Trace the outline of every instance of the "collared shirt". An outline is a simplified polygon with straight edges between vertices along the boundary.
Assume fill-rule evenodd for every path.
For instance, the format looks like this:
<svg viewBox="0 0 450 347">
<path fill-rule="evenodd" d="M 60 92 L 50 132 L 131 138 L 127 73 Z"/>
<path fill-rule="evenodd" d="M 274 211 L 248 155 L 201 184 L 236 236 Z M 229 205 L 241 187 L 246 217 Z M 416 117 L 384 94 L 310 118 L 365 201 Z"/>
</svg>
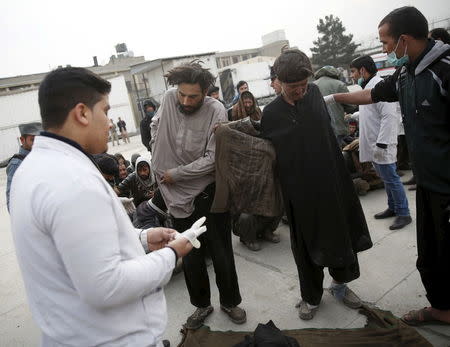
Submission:
<svg viewBox="0 0 450 347">
<path fill-rule="evenodd" d="M 210 184 L 215 181 L 215 146 L 214 127 L 217 123 L 227 121 L 227 115 L 224 106 L 216 99 L 209 97 L 205 97 L 203 104 L 194 114 L 186 115 L 181 112 L 178 107 L 177 88 L 167 90 L 157 114 L 153 117 L 151 126 L 152 132 L 152 162 L 160 190 L 170 213 L 177 218 L 185 218 L 192 215 L 194 199 Z M 161 184 L 161 178 L 167 170 L 176 183 L 170 184 Z"/>
<path fill-rule="evenodd" d="M 166 303 L 162 288 L 169 280 L 175 264 L 174 251 L 168 248 L 145 254 L 141 242 L 146 243 L 145 234 L 135 229 L 117 196 L 86 153 L 70 140 L 49 134 L 36 137 L 32 151 L 16 172 L 11 191 L 11 224 L 18 262 L 22 273 L 31 311 L 34 319 L 42 331 L 42 346 L 146 346 L 160 345 L 167 321 Z"/>
<path fill-rule="evenodd" d="M 13 177 L 16 171 L 21 164 L 23 160 L 23 159 L 13 157 L 9 162 L 6 169 L 7 176 L 6 197 L 8 211 L 9 211 L 10 191 Z M 26 157 L 30 152 L 21 146 L 18 154 L 21 156 Z"/>
</svg>

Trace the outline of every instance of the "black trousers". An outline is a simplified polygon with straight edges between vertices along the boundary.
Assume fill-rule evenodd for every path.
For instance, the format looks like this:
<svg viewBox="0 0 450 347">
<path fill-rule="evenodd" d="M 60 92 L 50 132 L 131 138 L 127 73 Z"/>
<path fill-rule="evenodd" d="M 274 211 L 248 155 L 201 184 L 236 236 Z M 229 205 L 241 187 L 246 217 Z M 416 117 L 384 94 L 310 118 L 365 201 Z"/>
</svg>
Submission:
<svg viewBox="0 0 450 347">
<path fill-rule="evenodd" d="M 397 168 L 400 170 L 408 170 L 410 169 L 409 156 L 405 135 L 400 135 L 398 136 L 397 149 Z"/>
<path fill-rule="evenodd" d="M 416 195 L 417 221 L 417 241 L 418 251 L 417 268 L 421 276 L 422 281 L 427 293 L 427 297 L 432 307 L 441 310 L 450 310 L 450 218 L 450 195 L 445 195 L 432 192 L 418 185 Z"/>
<path fill-rule="evenodd" d="M 295 218 L 293 213 L 291 213 L 290 227 L 291 247 L 298 271 L 300 286 L 301 296 L 303 300 L 311 305 L 319 305 L 323 294 L 324 267 L 313 262 L 309 254 L 301 232 L 297 223 L 295 223 Z M 360 275 L 358 259 L 356 262 L 348 266 L 341 268 L 328 268 L 329 273 L 334 280 L 341 283 L 346 283 L 357 279 Z"/>
<path fill-rule="evenodd" d="M 196 197 L 194 203 L 195 209 L 193 214 L 187 218 L 174 218 L 174 227 L 178 232 L 182 232 L 190 228 L 195 221 L 203 216 L 207 217 L 206 225 L 208 230 L 198 238 L 202 245 L 199 249 L 194 249 L 187 255 L 183 259 L 183 267 L 185 279 L 191 302 L 195 307 L 208 307 L 211 303 L 210 283 L 205 260 L 205 246 L 208 248 L 213 264 L 216 277 L 216 282 L 219 292 L 220 300 L 220 304 L 227 307 L 237 306 L 241 303 L 241 299 L 236 271 L 232 246 L 231 231 L 231 219 L 229 213 L 214 214 L 209 212 L 214 198 L 215 185 L 211 184 L 200 195 Z"/>
</svg>

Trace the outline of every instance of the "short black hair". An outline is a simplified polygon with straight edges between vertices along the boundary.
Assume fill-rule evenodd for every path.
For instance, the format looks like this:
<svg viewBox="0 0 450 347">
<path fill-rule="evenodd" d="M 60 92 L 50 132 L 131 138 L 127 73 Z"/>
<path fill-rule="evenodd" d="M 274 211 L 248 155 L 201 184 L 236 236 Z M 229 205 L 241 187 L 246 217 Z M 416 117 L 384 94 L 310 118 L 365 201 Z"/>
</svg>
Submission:
<svg viewBox="0 0 450 347">
<path fill-rule="evenodd" d="M 208 90 L 207 95 L 210 96 L 211 96 L 212 92 L 213 93 L 219 92 L 219 87 L 212 85 L 214 86 L 211 86 Z"/>
<path fill-rule="evenodd" d="M 377 72 L 377 68 L 375 63 L 371 56 L 365 55 L 366 56 L 361 56 L 354 59 L 350 64 L 350 68 L 352 68 L 361 69 L 363 66 L 370 74 L 374 74 Z"/>
<path fill-rule="evenodd" d="M 201 88 L 202 92 L 206 92 L 209 88 L 209 87 L 215 83 L 215 78 L 209 71 L 209 69 L 206 69 L 201 66 L 202 61 L 196 60 L 192 61 L 192 62 L 178 66 L 169 71 L 164 77 L 166 77 L 170 85 L 178 85 L 183 83 L 192 84 L 199 84 Z"/>
<path fill-rule="evenodd" d="M 436 28 L 432 30 L 431 29 L 430 34 L 431 38 L 436 39 L 434 40 L 439 40 L 446 44 L 450 44 L 450 35 L 446 29 L 442 28 Z"/>
<path fill-rule="evenodd" d="M 386 16 L 382 20 L 378 26 L 379 27 L 387 23 L 389 27 L 389 34 L 397 41 L 402 34 L 410 35 L 416 39 L 426 39 L 428 35 L 428 23 L 425 17 L 417 8 L 410 6 L 403 6 L 405 7 L 398 8 L 392 11 Z"/>
<path fill-rule="evenodd" d="M 292 83 L 301 81 L 313 75 L 313 72 L 310 60 L 305 53 L 297 49 L 288 49 L 283 51 L 279 57 L 275 61 L 274 66 L 273 66 L 278 79 L 282 82 L 287 83 Z"/>
<path fill-rule="evenodd" d="M 245 81 L 242 80 L 238 82 L 236 88 L 239 93 L 240 86 L 241 87 L 246 84 L 248 85 L 249 84 Z"/>
<path fill-rule="evenodd" d="M 82 103 L 91 108 L 105 95 L 109 94 L 111 90 L 111 83 L 87 69 L 76 67 L 67 67 L 54 70 L 47 74 L 40 86 L 38 96 L 43 129 L 56 128 L 60 128 L 65 122 L 69 113 L 78 103 Z"/>
</svg>

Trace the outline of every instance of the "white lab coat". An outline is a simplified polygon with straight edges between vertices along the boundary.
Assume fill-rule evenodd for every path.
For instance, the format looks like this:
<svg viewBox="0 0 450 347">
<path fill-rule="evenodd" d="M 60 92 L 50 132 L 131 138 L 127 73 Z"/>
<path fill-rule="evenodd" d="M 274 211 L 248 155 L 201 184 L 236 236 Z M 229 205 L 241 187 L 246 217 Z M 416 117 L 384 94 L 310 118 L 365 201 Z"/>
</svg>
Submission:
<svg viewBox="0 0 450 347">
<path fill-rule="evenodd" d="M 17 171 L 13 179 L 11 194 L 11 213 L 12 229 L 18 261 L 22 272 L 31 311 L 34 319 L 42 331 L 42 346 L 160 346 L 167 319 L 166 303 L 162 288 L 169 280 L 175 264 L 175 255 L 169 247 L 146 255 L 137 234 L 117 196 L 88 157 L 75 147 L 65 142 L 45 136 L 38 136 L 35 140 L 33 150 Z"/>
<path fill-rule="evenodd" d="M 397 103 L 378 102 L 374 104 L 359 106 L 359 152 L 360 162 L 376 162 L 379 164 L 391 164 L 396 162 L 397 148 L 397 138 L 399 129 L 400 115 L 397 111 Z M 387 146 L 384 157 L 380 160 L 375 161 L 373 154 L 377 143 L 386 144 Z M 383 79 L 376 75 L 369 82 L 364 89 L 371 89 Z"/>
</svg>

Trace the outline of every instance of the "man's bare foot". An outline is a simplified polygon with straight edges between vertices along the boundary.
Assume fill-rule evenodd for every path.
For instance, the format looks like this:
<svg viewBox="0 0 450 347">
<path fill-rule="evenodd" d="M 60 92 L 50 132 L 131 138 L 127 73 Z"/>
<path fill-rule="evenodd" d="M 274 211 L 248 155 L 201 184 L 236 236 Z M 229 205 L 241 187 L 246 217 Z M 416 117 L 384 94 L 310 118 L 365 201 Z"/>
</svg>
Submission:
<svg viewBox="0 0 450 347">
<path fill-rule="evenodd" d="M 404 322 L 409 325 L 414 325 L 412 326 L 427 324 L 450 324 L 450 310 L 439 310 L 431 307 L 427 307 L 419 310 L 415 310 L 411 311 L 404 315 L 401 319 Z"/>
</svg>

